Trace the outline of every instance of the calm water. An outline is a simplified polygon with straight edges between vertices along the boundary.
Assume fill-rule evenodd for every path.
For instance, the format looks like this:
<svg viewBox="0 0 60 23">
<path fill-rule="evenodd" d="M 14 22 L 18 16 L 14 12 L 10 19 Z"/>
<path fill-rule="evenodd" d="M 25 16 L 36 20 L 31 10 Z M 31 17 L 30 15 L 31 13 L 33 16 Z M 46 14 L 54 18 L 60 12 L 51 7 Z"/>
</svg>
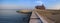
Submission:
<svg viewBox="0 0 60 23">
<path fill-rule="evenodd" d="M 30 15 L 28 14 L 24 14 L 15 12 L 18 10 L 10 10 L 6 9 L 8 10 L 0 10 L 0 23 L 28 23 Z"/>
</svg>

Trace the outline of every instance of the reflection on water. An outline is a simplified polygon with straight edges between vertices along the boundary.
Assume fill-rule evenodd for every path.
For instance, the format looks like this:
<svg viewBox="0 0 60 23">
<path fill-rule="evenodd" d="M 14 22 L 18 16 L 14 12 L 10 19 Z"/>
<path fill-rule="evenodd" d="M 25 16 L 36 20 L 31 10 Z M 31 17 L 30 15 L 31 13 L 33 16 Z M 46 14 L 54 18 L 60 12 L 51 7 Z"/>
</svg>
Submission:
<svg viewBox="0 0 60 23">
<path fill-rule="evenodd" d="M 28 23 L 30 15 L 28 14 L 23 14 L 15 12 L 18 10 L 10 10 L 6 9 L 8 10 L 0 10 L 0 23 Z"/>
</svg>

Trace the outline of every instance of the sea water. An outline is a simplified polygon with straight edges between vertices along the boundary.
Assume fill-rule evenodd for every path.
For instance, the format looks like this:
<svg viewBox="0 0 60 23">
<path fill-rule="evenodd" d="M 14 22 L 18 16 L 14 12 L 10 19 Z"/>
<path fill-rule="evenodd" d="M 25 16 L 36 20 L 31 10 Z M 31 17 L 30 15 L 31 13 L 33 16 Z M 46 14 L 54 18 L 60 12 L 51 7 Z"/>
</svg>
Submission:
<svg viewBox="0 0 60 23">
<path fill-rule="evenodd" d="M 15 9 L 0 9 L 0 23 L 29 23 L 29 19 L 31 14 L 30 15 L 28 14 L 17 13 L 16 11 L 18 10 Z"/>
</svg>

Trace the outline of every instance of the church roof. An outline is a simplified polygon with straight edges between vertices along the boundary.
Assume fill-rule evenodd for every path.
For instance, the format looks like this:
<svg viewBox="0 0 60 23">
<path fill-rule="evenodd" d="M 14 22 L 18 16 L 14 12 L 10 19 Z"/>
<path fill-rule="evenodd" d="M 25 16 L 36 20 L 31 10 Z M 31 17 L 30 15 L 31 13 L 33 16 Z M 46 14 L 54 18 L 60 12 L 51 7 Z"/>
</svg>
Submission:
<svg viewBox="0 0 60 23">
<path fill-rule="evenodd" d="M 35 6 L 36 10 L 37 9 L 45 10 L 45 6 L 43 5 L 39 6 Z"/>
</svg>

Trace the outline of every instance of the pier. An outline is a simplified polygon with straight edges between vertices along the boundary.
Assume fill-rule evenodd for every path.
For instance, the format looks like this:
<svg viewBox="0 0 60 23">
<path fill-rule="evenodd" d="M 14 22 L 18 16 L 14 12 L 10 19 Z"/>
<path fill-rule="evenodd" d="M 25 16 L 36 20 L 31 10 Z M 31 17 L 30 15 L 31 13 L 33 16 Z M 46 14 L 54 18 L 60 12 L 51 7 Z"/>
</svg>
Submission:
<svg viewBox="0 0 60 23">
<path fill-rule="evenodd" d="M 60 22 L 59 18 L 60 20 L 59 15 L 60 17 L 60 11 L 59 13 L 60 10 L 43 10 L 35 9 L 32 13 L 30 20 L 30 23 L 60 23 L 59 20 Z"/>
</svg>

